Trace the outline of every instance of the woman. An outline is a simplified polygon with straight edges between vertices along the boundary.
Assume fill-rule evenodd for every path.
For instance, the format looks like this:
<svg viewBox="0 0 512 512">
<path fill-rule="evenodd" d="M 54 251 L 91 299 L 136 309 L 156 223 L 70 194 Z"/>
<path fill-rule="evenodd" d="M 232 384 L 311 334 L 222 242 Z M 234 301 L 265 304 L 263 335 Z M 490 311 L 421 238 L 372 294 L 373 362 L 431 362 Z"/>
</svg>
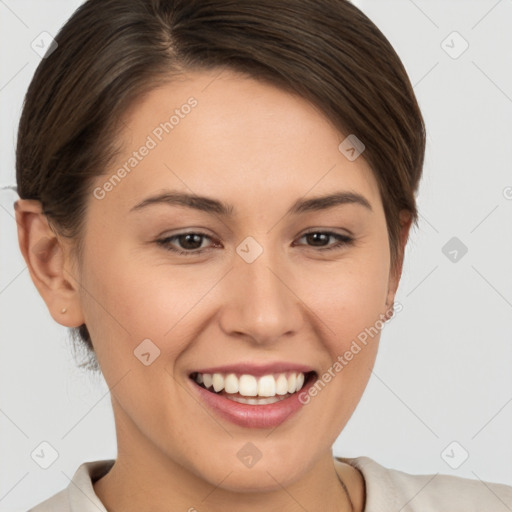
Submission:
<svg viewBox="0 0 512 512">
<path fill-rule="evenodd" d="M 512 507 L 512 487 L 447 476 L 411 475 L 382 467 L 369 457 L 332 458 L 332 446 L 360 401 L 375 361 L 379 336 L 361 342 L 361 334 L 392 317 L 408 234 L 418 218 L 415 199 L 422 170 L 425 145 L 425 126 L 406 72 L 389 42 L 366 16 L 345 0 L 288 0 L 280 1 L 87 0 L 65 24 L 31 82 L 20 122 L 17 151 L 17 218 L 20 247 L 37 289 L 57 322 L 71 328 L 91 353 L 91 367 L 101 370 L 111 391 L 118 446 L 117 459 L 83 463 L 67 488 L 32 509 L 57 511 L 282 510 L 376 511 L 503 510 Z"/>
</svg>

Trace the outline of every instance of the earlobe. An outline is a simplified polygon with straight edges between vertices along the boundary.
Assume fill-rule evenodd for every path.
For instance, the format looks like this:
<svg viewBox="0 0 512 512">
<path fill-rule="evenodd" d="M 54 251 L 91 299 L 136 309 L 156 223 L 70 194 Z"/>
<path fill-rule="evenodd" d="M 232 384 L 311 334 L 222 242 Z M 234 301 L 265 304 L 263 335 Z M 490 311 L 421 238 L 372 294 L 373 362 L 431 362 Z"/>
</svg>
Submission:
<svg viewBox="0 0 512 512">
<path fill-rule="evenodd" d="M 76 327 L 82 325 L 84 321 L 81 309 L 78 283 L 70 273 L 70 263 L 67 249 L 62 240 L 52 229 L 49 224 L 46 216 L 42 211 L 41 201 L 22 199 L 15 202 L 15 211 L 18 235 L 18 240 L 20 249 L 34 283 L 55 321 L 62 325 L 69 327 Z"/>
</svg>

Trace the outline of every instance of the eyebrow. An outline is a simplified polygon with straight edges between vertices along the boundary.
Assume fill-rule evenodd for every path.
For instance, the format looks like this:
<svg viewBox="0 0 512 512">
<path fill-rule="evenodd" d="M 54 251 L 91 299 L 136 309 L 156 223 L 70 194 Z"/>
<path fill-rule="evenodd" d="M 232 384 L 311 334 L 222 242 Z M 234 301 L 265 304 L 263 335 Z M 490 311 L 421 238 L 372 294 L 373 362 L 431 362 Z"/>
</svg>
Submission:
<svg viewBox="0 0 512 512">
<path fill-rule="evenodd" d="M 172 206 L 182 206 L 226 217 L 233 217 L 234 206 L 209 197 L 186 193 L 170 191 L 165 191 L 159 194 L 149 197 L 136 204 L 130 211 L 137 211 L 156 204 L 166 204 Z M 336 193 L 305 199 L 299 199 L 288 210 L 287 214 L 296 215 L 308 212 L 325 210 L 336 206 L 348 204 L 354 204 L 362 206 L 370 211 L 373 211 L 370 202 L 362 195 L 358 193 L 350 191 L 341 191 Z"/>
</svg>

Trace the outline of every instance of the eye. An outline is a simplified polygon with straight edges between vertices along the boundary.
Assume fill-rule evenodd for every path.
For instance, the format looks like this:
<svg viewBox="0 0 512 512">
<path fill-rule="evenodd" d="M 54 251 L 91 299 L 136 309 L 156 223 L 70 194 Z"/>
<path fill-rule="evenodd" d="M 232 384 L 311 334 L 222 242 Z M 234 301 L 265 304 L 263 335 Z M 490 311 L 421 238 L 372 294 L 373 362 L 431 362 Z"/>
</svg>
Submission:
<svg viewBox="0 0 512 512">
<path fill-rule="evenodd" d="M 192 232 L 188 233 L 183 233 L 157 240 L 156 243 L 168 250 L 177 254 L 180 255 L 190 256 L 199 254 L 204 252 L 208 248 L 201 247 L 202 241 L 206 238 L 211 240 L 211 237 L 203 233 L 197 232 Z M 186 250 L 181 250 L 174 247 L 170 243 L 175 239 Z"/>
<path fill-rule="evenodd" d="M 312 231 L 302 235 L 299 240 L 305 237 L 309 243 L 313 242 L 313 247 L 319 247 L 319 251 L 324 251 L 336 249 L 352 244 L 355 241 L 352 237 L 333 232 L 325 231 Z M 328 241 L 331 237 L 337 240 L 337 242 L 329 246 L 325 247 L 326 244 L 324 242 Z"/>
<path fill-rule="evenodd" d="M 182 233 L 156 240 L 156 243 L 165 249 L 179 255 L 192 256 L 200 254 L 212 248 L 213 247 L 202 247 L 202 242 L 206 239 L 213 240 L 210 236 L 204 233 L 198 232 L 190 232 L 188 233 Z M 333 232 L 325 231 L 311 231 L 301 236 L 299 240 L 306 238 L 309 243 L 313 243 L 309 247 L 318 248 L 319 251 L 324 251 L 336 249 L 352 244 L 354 240 L 352 237 Z M 326 244 L 331 238 L 338 241 L 330 245 Z M 181 249 L 172 244 L 177 241 Z"/>
</svg>

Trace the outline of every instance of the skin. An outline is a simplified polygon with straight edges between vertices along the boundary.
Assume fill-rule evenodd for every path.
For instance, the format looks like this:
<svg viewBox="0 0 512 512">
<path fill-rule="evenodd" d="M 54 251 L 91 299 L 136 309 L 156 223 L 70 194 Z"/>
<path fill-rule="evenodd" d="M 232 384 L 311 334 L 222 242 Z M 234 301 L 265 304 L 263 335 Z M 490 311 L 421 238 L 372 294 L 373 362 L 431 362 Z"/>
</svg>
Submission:
<svg viewBox="0 0 512 512">
<path fill-rule="evenodd" d="M 312 365 L 320 376 L 348 349 L 357 335 L 388 312 L 401 276 L 401 263 L 393 273 L 384 212 L 374 174 L 362 156 L 351 162 L 337 149 L 344 136 L 306 100 L 254 79 L 226 70 L 219 72 L 190 72 L 179 80 L 156 89 L 126 112 L 121 138 L 124 149 L 105 175 L 94 180 L 99 187 L 143 144 L 151 131 L 194 95 L 199 104 L 102 200 L 89 196 L 83 258 L 79 263 L 70 254 L 70 242 L 51 231 L 37 201 L 19 200 L 16 209 L 20 246 L 33 280 L 55 320 L 66 327 L 87 324 L 104 377 L 111 390 L 119 453 L 112 470 L 93 485 L 109 512 L 146 510 L 150 495 L 152 512 L 195 509 L 213 511 L 347 511 L 352 510 L 336 475 L 340 475 L 347 486 L 356 511 L 363 511 L 365 495 L 364 480 L 357 469 L 333 459 L 332 446 L 351 416 L 366 387 L 377 352 L 379 336 L 374 337 L 308 404 L 275 429 L 249 429 L 229 423 L 192 398 L 189 373 L 198 368 L 247 361 L 259 362 L 282 361 Z M 233 205 L 235 214 L 232 219 L 184 207 L 161 204 L 130 212 L 132 206 L 166 188 L 205 195 Z M 293 216 L 284 214 L 296 200 L 343 190 L 360 193 L 370 202 L 371 210 L 354 203 Z M 206 248 L 205 252 L 191 256 L 176 255 L 154 241 L 184 232 L 206 233 L 194 247 Z M 354 236 L 354 243 L 323 252 L 321 248 L 337 244 L 332 237 L 316 243 L 303 234 L 313 230 Z M 132 351 L 147 337 L 159 348 L 161 355 L 146 367 Z M 237 254 L 236 247 L 250 235 L 264 250 L 250 265 Z M 236 456 L 239 449 L 250 440 L 263 454 L 254 467 L 246 468 Z M 410 221 L 402 212 L 402 252 L 408 236 Z M 169 246 L 193 252 L 186 240 L 175 238 Z"/>
</svg>

